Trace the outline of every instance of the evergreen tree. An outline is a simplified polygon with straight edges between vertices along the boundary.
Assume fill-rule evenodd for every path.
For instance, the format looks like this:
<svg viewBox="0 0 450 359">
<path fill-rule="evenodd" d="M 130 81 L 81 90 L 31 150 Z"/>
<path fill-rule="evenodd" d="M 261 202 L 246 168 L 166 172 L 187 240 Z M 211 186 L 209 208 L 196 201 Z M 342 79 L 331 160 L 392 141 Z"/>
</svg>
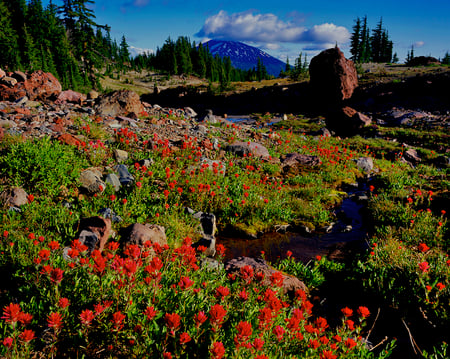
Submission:
<svg viewBox="0 0 450 359">
<path fill-rule="evenodd" d="M 12 15 L 5 3 L 1 0 L 0 1 L 0 23 L 2 28 L 0 32 L 0 67 L 4 69 L 15 69 L 19 66 L 20 62 L 19 47 L 17 42 L 18 38 L 17 32 L 14 30 L 12 22 Z"/>
<path fill-rule="evenodd" d="M 360 49 L 359 62 L 364 63 L 365 63 L 369 62 L 371 57 L 370 38 L 369 36 L 370 30 L 367 24 L 367 16 L 365 16 L 362 23 L 361 36 L 361 44 Z"/>
<path fill-rule="evenodd" d="M 362 43 L 361 40 L 362 34 L 361 21 L 359 17 L 355 20 L 355 24 L 353 27 L 353 31 L 350 40 L 350 52 L 352 55 L 351 59 L 355 62 L 355 63 L 360 61 L 361 51 L 361 47 Z"/>
<path fill-rule="evenodd" d="M 447 51 L 444 56 L 441 62 L 441 63 L 446 65 L 450 65 L 450 55 L 448 51 Z"/>
<path fill-rule="evenodd" d="M 392 63 L 396 64 L 397 62 L 398 64 L 399 60 L 397 53 L 395 52 L 392 58 Z"/>
<path fill-rule="evenodd" d="M 130 58 L 129 46 L 124 35 L 123 34 L 121 41 L 119 49 L 119 57 L 122 65 L 126 63 L 127 62 L 129 62 Z"/>
</svg>

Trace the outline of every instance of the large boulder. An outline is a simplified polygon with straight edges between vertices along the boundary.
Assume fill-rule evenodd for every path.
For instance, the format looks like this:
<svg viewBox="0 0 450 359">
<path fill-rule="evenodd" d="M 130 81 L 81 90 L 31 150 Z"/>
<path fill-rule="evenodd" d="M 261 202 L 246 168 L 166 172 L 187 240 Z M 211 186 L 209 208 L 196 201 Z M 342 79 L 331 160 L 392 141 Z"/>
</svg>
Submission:
<svg viewBox="0 0 450 359">
<path fill-rule="evenodd" d="M 301 154 L 297 153 L 290 153 L 280 158 L 284 174 L 298 174 L 301 168 L 310 167 L 316 166 L 321 164 L 321 160 L 318 156 Z"/>
<path fill-rule="evenodd" d="M 165 232 L 165 228 L 161 226 L 153 224 L 145 224 L 135 223 L 126 228 L 124 232 L 123 239 L 125 245 L 133 245 L 144 246 L 146 242 L 157 243 L 161 246 L 167 245 L 167 238 Z"/>
<path fill-rule="evenodd" d="M 17 187 L 13 187 L 15 188 L 11 188 L 4 191 L 0 194 L 0 200 L 3 205 L 8 207 L 12 206 L 13 207 L 19 207 L 28 203 L 28 195 L 24 189 Z"/>
<path fill-rule="evenodd" d="M 250 142 L 243 142 L 237 141 L 231 144 L 226 147 L 226 151 L 234 154 L 238 156 L 247 156 L 251 155 L 259 158 L 263 158 L 268 159 L 270 156 L 267 148 L 262 145 L 258 143 Z"/>
<path fill-rule="evenodd" d="M 348 99 L 352 96 L 354 90 L 358 85 L 358 79 L 356 70 L 353 61 L 346 59 L 344 55 L 339 48 L 335 47 L 323 51 L 312 59 L 309 66 L 310 78 L 310 83 L 318 95 L 327 102 L 336 103 Z"/>
<path fill-rule="evenodd" d="M 18 84 L 18 86 L 23 84 L 24 87 L 30 100 L 47 100 L 56 98 L 62 90 L 62 87 L 58 80 L 50 73 L 44 73 L 41 69 L 32 73 L 25 82 Z"/>
<path fill-rule="evenodd" d="M 243 257 L 240 257 L 229 260 L 225 265 L 226 271 L 230 274 L 235 274 L 239 276 L 242 276 L 241 268 L 248 266 L 252 267 L 254 274 L 262 273 L 264 277 L 262 281 L 263 285 L 267 286 L 271 285 L 271 277 L 275 272 L 279 272 L 268 264 L 266 261 L 260 258 Z M 298 290 L 302 290 L 306 292 L 307 288 L 305 284 L 297 278 L 293 276 L 281 272 L 283 280 L 281 287 L 285 293 L 294 294 Z"/>
<path fill-rule="evenodd" d="M 86 96 L 78 92 L 76 92 L 72 90 L 65 90 L 67 91 L 62 91 L 58 96 L 55 102 L 55 103 L 60 104 L 71 103 L 80 104 L 84 101 L 86 100 Z"/>
<path fill-rule="evenodd" d="M 362 129 L 366 126 L 371 125 L 371 118 L 361 113 L 350 107 L 346 106 L 334 112 L 327 116 L 326 120 L 327 126 L 337 134 L 341 136 L 352 136 L 358 133 Z"/>
<path fill-rule="evenodd" d="M 81 219 L 79 227 L 79 238 L 82 243 L 88 246 L 90 252 L 97 248 L 102 251 L 107 241 L 111 235 L 111 219 L 107 218 L 106 219 L 99 216 L 86 218 Z"/>
<path fill-rule="evenodd" d="M 135 92 L 127 90 L 119 90 L 121 91 L 116 91 L 110 94 L 106 94 L 99 97 L 97 103 L 95 107 L 96 112 L 100 115 L 113 117 L 120 116 L 126 116 L 131 113 L 138 114 L 144 111 L 144 107 L 141 102 L 139 96 Z"/>
</svg>

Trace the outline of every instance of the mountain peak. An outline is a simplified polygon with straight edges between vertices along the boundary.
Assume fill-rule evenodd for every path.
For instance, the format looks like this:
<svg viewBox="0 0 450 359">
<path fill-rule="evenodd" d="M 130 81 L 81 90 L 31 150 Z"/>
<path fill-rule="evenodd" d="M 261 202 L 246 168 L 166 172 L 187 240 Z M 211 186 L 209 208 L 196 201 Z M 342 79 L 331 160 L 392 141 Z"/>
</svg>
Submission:
<svg viewBox="0 0 450 359">
<path fill-rule="evenodd" d="M 270 75 L 278 76 L 280 72 L 285 69 L 286 64 L 280 60 L 255 47 L 250 46 L 240 42 L 223 40 L 210 40 L 203 45 L 207 45 L 212 55 L 218 55 L 221 57 L 229 57 L 233 66 L 240 69 L 247 70 L 256 68 L 259 57 Z"/>
</svg>

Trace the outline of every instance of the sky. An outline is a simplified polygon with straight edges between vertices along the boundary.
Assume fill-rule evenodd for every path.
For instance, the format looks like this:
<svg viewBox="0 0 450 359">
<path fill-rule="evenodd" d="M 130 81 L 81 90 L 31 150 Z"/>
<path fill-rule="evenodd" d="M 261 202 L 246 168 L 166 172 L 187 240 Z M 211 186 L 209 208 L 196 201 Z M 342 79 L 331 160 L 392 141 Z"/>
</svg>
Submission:
<svg viewBox="0 0 450 359">
<path fill-rule="evenodd" d="M 180 36 L 187 36 L 193 41 L 204 42 L 210 39 L 223 39 L 243 42 L 249 45 L 257 47 L 284 61 L 289 57 L 291 65 L 300 53 L 307 54 L 309 59 L 324 49 L 338 45 L 348 58 L 350 47 L 349 40 L 355 18 L 367 16 L 369 28 L 373 30 L 382 17 L 383 24 L 394 44 L 394 50 L 402 63 L 413 44 L 415 56 L 432 56 L 441 59 L 450 48 L 450 0 L 380 0 L 376 1 L 358 0 L 311 0 L 307 1 L 279 0 L 112 0 L 95 0 L 93 6 L 98 24 L 108 24 L 111 28 L 111 36 L 119 41 L 124 34 L 133 54 L 142 51 L 153 51 L 162 46 L 169 36 L 175 40 Z M 52 0 L 57 5 L 61 5 L 63 0 Z"/>
</svg>

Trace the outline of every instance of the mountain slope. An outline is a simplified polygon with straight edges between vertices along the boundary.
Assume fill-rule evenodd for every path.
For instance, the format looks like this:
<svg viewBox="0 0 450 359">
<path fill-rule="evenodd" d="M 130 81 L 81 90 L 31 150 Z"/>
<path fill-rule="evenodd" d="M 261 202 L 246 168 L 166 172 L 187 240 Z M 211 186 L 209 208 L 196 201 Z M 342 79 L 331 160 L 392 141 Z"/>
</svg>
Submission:
<svg viewBox="0 0 450 359">
<path fill-rule="evenodd" d="M 204 44 L 204 45 L 209 47 L 210 52 L 214 55 L 218 54 L 221 57 L 229 57 L 233 66 L 240 69 L 248 70 L 257 67 L 258 58 L 260 58 L 270 75 L 277 76 L 279 75 L 280 71 L 285 69 L 286 64 L 280 60 L 279 60 L 263 51 L 259 49 L 240 42 L 219 40 L 211 40 Z"/>
</svg>

